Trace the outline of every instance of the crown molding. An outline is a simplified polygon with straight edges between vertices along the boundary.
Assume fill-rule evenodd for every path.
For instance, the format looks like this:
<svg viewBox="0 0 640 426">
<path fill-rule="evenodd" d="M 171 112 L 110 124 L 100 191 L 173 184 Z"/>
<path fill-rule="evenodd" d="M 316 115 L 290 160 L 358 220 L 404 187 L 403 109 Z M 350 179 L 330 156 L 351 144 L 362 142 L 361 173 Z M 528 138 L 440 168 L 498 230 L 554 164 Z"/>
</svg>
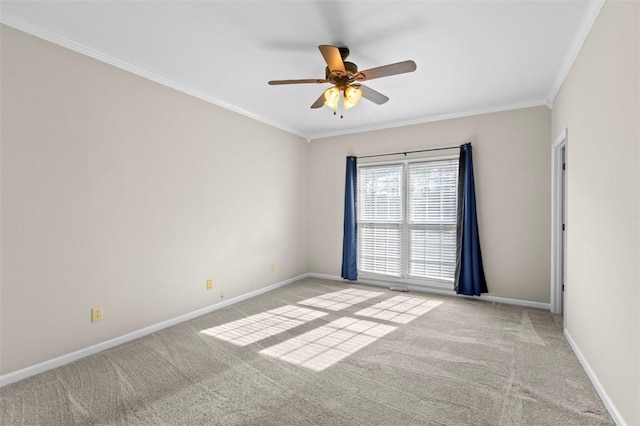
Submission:
<svg viewBox="0 0 640 426">
<path fill-rule="evenodd" d="M 0 23 L 60 46 L 129 72 L 144 78 L 217 106 L 231 111 L 300 137 L 306 140 L 310 140 L 297 130 L 272 121 L 243 109 L 203 93 L 197 90 L 127 62 L 58 34 L 5 13 L 0 12 Z"/>
<path fill-rule="evenodd" d="M 544 106 L 549 106 L 546 100 L 535 100 L 529 102 L 514 104 L 508 104 L 483 108 L 448 114 L 431 116 L 415 119 L 392 123 L 371 126 L 367 126 L 347 131 L 337 132 L 319 133 L 309 137 L 310 141 L 331 137 L 368 132 L 415 125 L 452 119 L 469 117 L 474 116 L 493 113 L 502 112 L 533 107 Z"/>
<path fill-rule="evenodd" d="M 177 82 L 83 44 L 41 27 L 0 11 L 0 23 L 60 46 L 129 72 L 162 85 L 217 106 L 302 138 L 309 143 L 315 140 L 331 137 L 348 135 L 395 128 L 459 118 L 546 105 L 551 108 L 555 97 L 600 11 L 605 0 L 594 0 L 586 14 L 580 29 L 574 41 L 574 47 L 567 56 L 559 73 L 550 95 L 544 100 L 532 100 L 524 103 L 496 105 L 478 109 L 425 117 L 391 123 L 366 126 L 348 130 L 321 132 L 313 134 L 306 134 L 299 130 L 265 118 L 238 107 Z"/>
<path fill-rule="evenodd" d="M 556 97 L 574 63 L 578 56 L 606 0 L 592 0 L 590 3 L 580 26 L 574 37 L 572 44 L 563 61 L 547 99 L 548 106 L 552 108 Z"/>
</svg>

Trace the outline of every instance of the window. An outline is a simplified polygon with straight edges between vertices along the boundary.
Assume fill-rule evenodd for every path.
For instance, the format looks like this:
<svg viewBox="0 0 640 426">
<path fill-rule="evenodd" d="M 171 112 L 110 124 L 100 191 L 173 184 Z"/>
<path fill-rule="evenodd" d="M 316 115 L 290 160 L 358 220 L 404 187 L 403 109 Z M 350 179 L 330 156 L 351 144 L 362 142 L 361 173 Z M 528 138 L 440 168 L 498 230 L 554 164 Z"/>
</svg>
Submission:
<svg viewBox="0 0 640 426">
<path fill-rule="evenodd" d="M 357 219 L 358 223 L 358 270 L 364 274 L 389 276 L 404 279 L 416 279 L 448 283 L 453 281 L 455 272 L 458 159 L 415 160 L 386 164 L 365 164 L 358 167 Z"/>
</svg>

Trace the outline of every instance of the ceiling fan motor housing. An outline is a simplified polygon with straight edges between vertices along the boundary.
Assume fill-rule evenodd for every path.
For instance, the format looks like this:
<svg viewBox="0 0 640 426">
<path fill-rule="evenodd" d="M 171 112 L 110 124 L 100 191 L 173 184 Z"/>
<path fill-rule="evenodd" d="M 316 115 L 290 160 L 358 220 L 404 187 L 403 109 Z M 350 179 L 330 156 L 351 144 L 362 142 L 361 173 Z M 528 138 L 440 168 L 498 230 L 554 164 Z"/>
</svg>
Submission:
<svg viewBox="0 0 640 426">
<path fill-rule="evenodd" d="M 326 79 L 334 83 L 336 83 L 332 80 L 338 80 L 343 77 L 349 79 L 359 71 L 357 65 L 351 62 L 345 61 L 344 65 L 347 75 L 345 76 L 340 75 L 336 75 L 336 73 L 332 73 L 329 67 L 325 67 L 325 79 Z"/>
</svg>

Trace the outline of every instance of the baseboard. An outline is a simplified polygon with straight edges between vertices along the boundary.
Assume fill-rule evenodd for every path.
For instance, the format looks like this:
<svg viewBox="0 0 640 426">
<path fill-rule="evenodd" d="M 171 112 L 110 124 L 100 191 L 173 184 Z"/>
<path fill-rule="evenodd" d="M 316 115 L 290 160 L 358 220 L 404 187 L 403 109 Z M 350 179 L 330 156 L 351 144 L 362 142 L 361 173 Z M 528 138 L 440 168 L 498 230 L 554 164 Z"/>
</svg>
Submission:
<svg viewBox="0 0 640 426">
<path fill-rule="evenodd" d="M 569 331 L 565 328 L 564 331 L 564 335 L 586 373 L 615 423 L 619 426 L 626 426 L 628 425 L 610 398 L 591 367 L 586 358 L 575 341 L 572 337 Z"/>
<path fill-rule="evenodd" d="M 67 364 L 83 358 L 161 330 L 243 301 L 284 286 L 308 277 L 337 281 L 345 281 L 340 277 L 331 275 L 314 273 L 306 273 L 286 280 L 200 309 L 135 331 L 55 358 L 23 369 L 0 376 L 0 387 L 2 387 Z M 479 300 L 545 309 L 549 310 L 551 305 L 543 303 L 490 296 L 481 296 Z M 426 288 L 409 285 L 408 289 L 412 291 L 457 296 L 454 291 L 434 288 Z M 390 284 L 381 281 L 369 280 L 358 280 L 356 283 L 388 288 Z"/>
<path fill-rule="evenodd" d="M 551 307 L 550 303 L 537 302 L 533 301 L 518 299 L 514 299 L 495 296 L 488 295 L 484 295 L 478 299 L 487 301 L 512 305 L 534 308 L 550 311 Z M 468 297 L 467 295 L 462 297 Z"/>
<path fill-rule="evenodd" d="M 514 299 L 488 295 L 484 295 L 474 299 L 488 302 L 492 302 L 549 310 L 551 307 L 550 303 L 545 303 L 518 299 Z M 445 295 L 459 297 L 471 297 L 469 296 L 457 295 L 453 290 L 424 286 L 406 285 L 408 290 L 412 291 Z M 387 282 L 374 280 L 360 279 L 352 283 L 364 284 L 388 288 L 392 284 Z M 312 278 L 340 281 L 346 281 L 340 277 L 332 275 L 315 273 L 309 273 L 308 276 Z"/>
<path fill-rule="evenodd" d="M 242 295 L 231 298 L 226 300 L 168 320 L 160 322 L 124 335 L 117 337 L 59 357 L 0 376 L 0 387 L 5 386 L 64 365 L 122 344 L 150 334 L 171 326 L 190 320 L 209 313 L 257 296 L 300 280 L 309 276 L 309 274 L 303 274 Z"/>
</svg>

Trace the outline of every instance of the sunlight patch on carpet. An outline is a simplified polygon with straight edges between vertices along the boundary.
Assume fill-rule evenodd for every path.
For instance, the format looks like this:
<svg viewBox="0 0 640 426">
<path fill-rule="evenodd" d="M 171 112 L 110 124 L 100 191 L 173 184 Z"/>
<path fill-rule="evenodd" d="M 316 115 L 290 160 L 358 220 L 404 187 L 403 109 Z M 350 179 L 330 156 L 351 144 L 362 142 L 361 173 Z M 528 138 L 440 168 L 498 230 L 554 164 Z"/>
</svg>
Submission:
<svg viewBox="0 0 640 426">
<path fill-rule="evenodd" d="M 443 302 L 421 298 L 402 296 L 396 296 L 392 298 L 381 302 L 368 308 L 356 312 L 355 315 L 384 320 L 404 324 L 406 324 L 441 304 Z"/>
<path fill-rule="evenodd" d="M 339 291 L 325 294 L 298 302 L 300 304 L 335 311 L 341 310 L 383 294 L 382 292 L 376 292 L 354 289 L 347 289 Z"/>
<path fill-rule="evenodd" d="M 317 371 L 321 371 L 363 348 L 397 328 L 389 325 L 379 324 L 374 322 L 345 317 L 318 328 L 261 351 L 260 353 Z"/>
<path fill-rule="evenodd" d="M 291 305 L 285 305 L 285 306 L 224 324 L 200 331 L 201 333 L 207 335 L 242 346 L 245 346 L 288 330 L 326 315 L 326 313 Z"/>
</svg>

